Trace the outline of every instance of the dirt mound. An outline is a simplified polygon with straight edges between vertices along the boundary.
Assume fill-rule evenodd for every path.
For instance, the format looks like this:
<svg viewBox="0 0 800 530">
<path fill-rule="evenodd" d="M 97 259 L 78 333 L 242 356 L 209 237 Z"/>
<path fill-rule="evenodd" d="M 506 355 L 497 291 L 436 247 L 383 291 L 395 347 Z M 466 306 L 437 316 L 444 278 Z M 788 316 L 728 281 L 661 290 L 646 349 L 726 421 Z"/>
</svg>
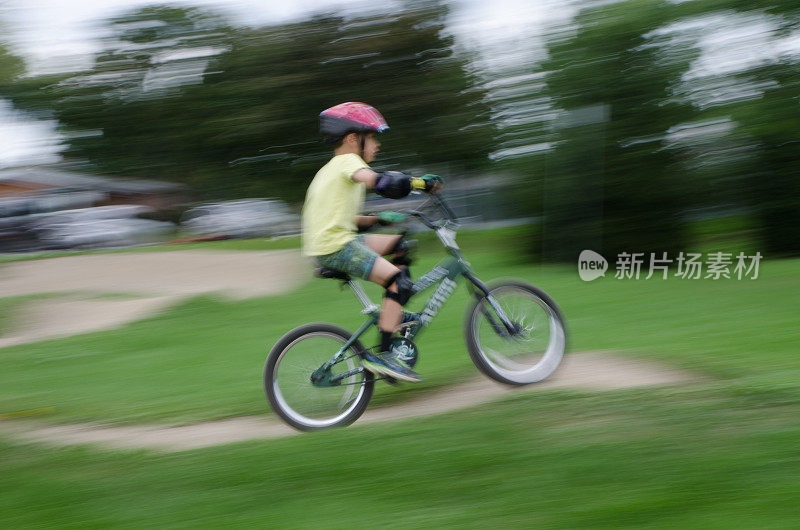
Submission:
<svg viewBox="0 0 800 530">
<path fill-rule="evenodd" d="M 183 296 L 214 292 L 218 292 L 236 299 L 286 292 L 304 278 L 311 278 L 311 268 L 296 251 L 191 251 L 176 251 L 83 255 L 41 260 L 9 263 L 0 267 L 0 291 L 5 297 L 43 293 L 63 292 L 110 293 L 126 293 L 150 296 L 179 295 Z"/>
<path fill-rule="evenodd" d="M 213 292 L 235 299 L 276 294 L 287 292 L 304 280 L 311 278 L 311 268 L 296 251 L 275 251 L 263 252 L 172 251 L 164 252 L 87 255 L 6 264 L 0 268 L 0 291 L 5 297 L 49 293 L 66 293 L 62 296 L 28 300 L 8 319 L 6 334 L 0 338 L 0 348 L 20 344 L 115 328 L 130 322 L 151 316 L 189 296 Z M 108 294 L 124 294 L 127 298 L 110 298 Z"/>
</svg>

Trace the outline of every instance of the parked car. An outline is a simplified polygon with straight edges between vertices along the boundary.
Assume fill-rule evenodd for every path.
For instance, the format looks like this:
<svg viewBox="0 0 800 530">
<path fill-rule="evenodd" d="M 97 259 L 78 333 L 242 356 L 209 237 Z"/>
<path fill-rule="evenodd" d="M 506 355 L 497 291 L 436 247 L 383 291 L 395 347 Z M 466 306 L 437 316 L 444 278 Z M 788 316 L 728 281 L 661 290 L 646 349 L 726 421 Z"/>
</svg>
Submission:
<svg viewBox="0 0 800 530">
<path fill-rule="evenodd" d="M 0 252 L 12 252 L 33 251 L 41 249 L 41 244 L 38 240 L 36 233 L 29 225 L 26 221 L 27 215 L 9 217 L 0 217 Z"/>
<path fill-rule="evenodd" d="M 38 238 L 42 245 L 48 248 L 79 248 L 122 247 L 139 245 L 159 242 L 170 236 L 175 230 L 175 224 L 132 217 L 130 218 L 104 218 L 89 220 L 75 220 L 45 224 L 37 229 Z"/>
<path fill-rule="evenodd" d="M 121 247 L 155 243 L 169 237 L 176 229 L 175 224 L 139 218 L 138 216 L 154 213 L 153 209 L 145 206 L 137 205 L 111 205 L 95 207 L 56 211 L 32 215 L 30 225 L 37 235 L 39 241 L 44 248 L 73 248 Z"/>
<path fill-rule="evenodd" d="M 271 237 L 299 232 L 300 223 L 299 216 L 293 213 L 285 203 L 279 200 L 254 198 L 203 204 L 189 210 L 183 215 L 180 225 L 188 232 L 195 235 L 217 234 L 240 238 L 255 237 Z"/>
<path fill-rule="evenodd" d="M 65 209 L 84 209 L 107 198 L 107 194 L 100 192 L 77 190 L 66 188 L 55 190 L 42 191 L 31 195 L 12 197 L 0 197 L 0 218 L 33 215 L 37 215 L 50 212 L 61 211 Z"/>
<path fill-rule="evenodd" d="M 34 225 L 42 226 L 47 224 L 79 222 L 85 222 L 106 219 L 114 219 L 135 218 L 143 215 L 155 213 L 153 209 L 149 207 L 141 205 L 124 204 L 122 205 L 113 205 L 84 208 L 69 209 L 35 214 L 32 221 Z"/>
<path fill-rule="evenodd" d="M 106 193 L 68 188 L 60 188 L 18 197 L 0 197 L 0 252 L 24 252 L 58 248 L 70 248 L 76 241 L 91 240 L 93 246 L 121 246 L 133 244 L 129 241 L 151 242 L 155 233 L 162 234 L 165 227 L 136 222 L 145 220 L 139 219 L 129 224 L 125 231 L 129 236 L 120 240 L 120 222 L 112 223 L 103 228 L 99 226 L 87 226 L 86 223 L 103 219 L 128 219 L 154 212 L 151 208 L 131 204 L 91 207 L 95 203 L 108 198 Z M 130 238 L 130 231 L 135 227 L 143 232 L 136 238 Z M 75 237 L 81 230 L 87 230 L 86 236 Z M 102 240 L 100 233 L 105 233 L 106 240 Z"/>
</svg>

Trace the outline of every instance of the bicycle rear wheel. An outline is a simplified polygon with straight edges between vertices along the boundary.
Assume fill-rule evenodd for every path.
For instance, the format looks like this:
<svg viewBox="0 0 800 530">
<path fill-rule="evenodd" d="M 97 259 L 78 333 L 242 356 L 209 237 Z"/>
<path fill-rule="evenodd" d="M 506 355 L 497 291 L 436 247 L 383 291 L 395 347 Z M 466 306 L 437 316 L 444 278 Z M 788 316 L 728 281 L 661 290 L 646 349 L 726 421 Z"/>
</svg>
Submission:
<svg viewBox="0 0 800 530">
<path fill-rule="evenodd" d="M 311 383 L 311 375 L 335 354 L 349 340 L 351 333 L 331 324 L 315 323 L 298 327 L 285 334 L 273 347 L 268 355 L 264 373 L 265 393 L 274 412 L 293 427 L 302 430 L 313 430 L 351 424 L 365 411 L 373 393 L 374 380 L 371 373 L 364 371 L 348 376 L 335 386 L 318 386 Z M 332 375 L 342 374 L 360 367 L 361 354 L 365 351 L 360 342 L 356 342 L 346 351 L 342 360 L 331 368 Z"/>
<path fill-rule="evenodd" d="M 524 283 L 509 282 L 493 285 L 489 291 L 489 297 L 481 294 L 473 301 L 467 312 L 465 335 L 469 354 L 476 366 L 487 376 L 505 384 L 523 385 L 541 381 L 550 375 L 559 365 L 566 347 L 566 332 L 563 318 L 554 301 L 538 288 Z M 502 311 L 515 328 L 510 331 L 504 326 L 498 310 Z"/>
</svg>

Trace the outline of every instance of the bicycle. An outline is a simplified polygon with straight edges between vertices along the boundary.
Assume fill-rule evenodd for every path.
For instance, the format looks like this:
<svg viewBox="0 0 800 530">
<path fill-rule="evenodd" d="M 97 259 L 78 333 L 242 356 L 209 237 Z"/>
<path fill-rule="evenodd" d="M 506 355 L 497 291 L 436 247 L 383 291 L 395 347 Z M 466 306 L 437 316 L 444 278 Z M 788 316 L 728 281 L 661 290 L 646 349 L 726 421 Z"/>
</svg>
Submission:
<svg viewBox="0 0 800 530">
<path fill-rule="evenodd" d="M 464 328 L 467 350 L 474 364 L 486 376 L 507 385 L 525 385 L 541 381 L 553 373 L 560 363 L 566 347 L 566 331 L 562 313 L 552 299 L 541 289 L 522 282 L 505 280 L 488 286 L 477 278 L 461 255 L 456 239 L 457 219 L 440 195 L 434 194 L 428 199 L 442 212 L 442 219 L 435 222 L 418 209 L 402 211 L 435 232 L 449 255 L 414 283 L 412 299 L 434 285 L 438 285 L 420 313 L 405 313 L 398 335 L 392 343 L 392 349 L 412 367 L 418 361 L 419 351 L 413 341 L 422 330 L 427 327 L 456 288 L 458 277 L 464 277 L 473 296 L 467 309 Z M 284 334 L 270 350 L 264 370 L 265 393 L 272 410 L 288 424 L 300 430 L 312 430 L 348 425 L 360 417 L 366 409 L 372 396 L 377 379 L 360 365 L 361 356 L 367 351 L 358 339 L 379 321 L 380 307 L 372 302 L 359 282 L 346 274 L 332 269 L 319 268 L 316 276 L 340 280 L 350 287 L 361 304 L 368 320 L 354 333 L 329 323 L 311 323 L 300 326 Z"/>
</svg>

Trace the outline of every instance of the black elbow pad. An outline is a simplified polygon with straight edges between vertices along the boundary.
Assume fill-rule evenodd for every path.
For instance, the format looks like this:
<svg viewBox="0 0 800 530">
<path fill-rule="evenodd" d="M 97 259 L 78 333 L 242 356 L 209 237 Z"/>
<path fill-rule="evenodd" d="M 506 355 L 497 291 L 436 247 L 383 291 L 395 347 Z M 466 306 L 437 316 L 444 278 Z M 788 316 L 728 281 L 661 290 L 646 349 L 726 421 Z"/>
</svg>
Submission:
<svg viewBox="0 0 800 530">
<path fill-rule="evenodd" d="M 393 199 L 399 199 L 407 196 L 411 190 L 411 177 L 400 172 L 394 171 L 380 172 L 376 178 L 375 189 L 376 193 L 382 196 Z"/>
</svg>

